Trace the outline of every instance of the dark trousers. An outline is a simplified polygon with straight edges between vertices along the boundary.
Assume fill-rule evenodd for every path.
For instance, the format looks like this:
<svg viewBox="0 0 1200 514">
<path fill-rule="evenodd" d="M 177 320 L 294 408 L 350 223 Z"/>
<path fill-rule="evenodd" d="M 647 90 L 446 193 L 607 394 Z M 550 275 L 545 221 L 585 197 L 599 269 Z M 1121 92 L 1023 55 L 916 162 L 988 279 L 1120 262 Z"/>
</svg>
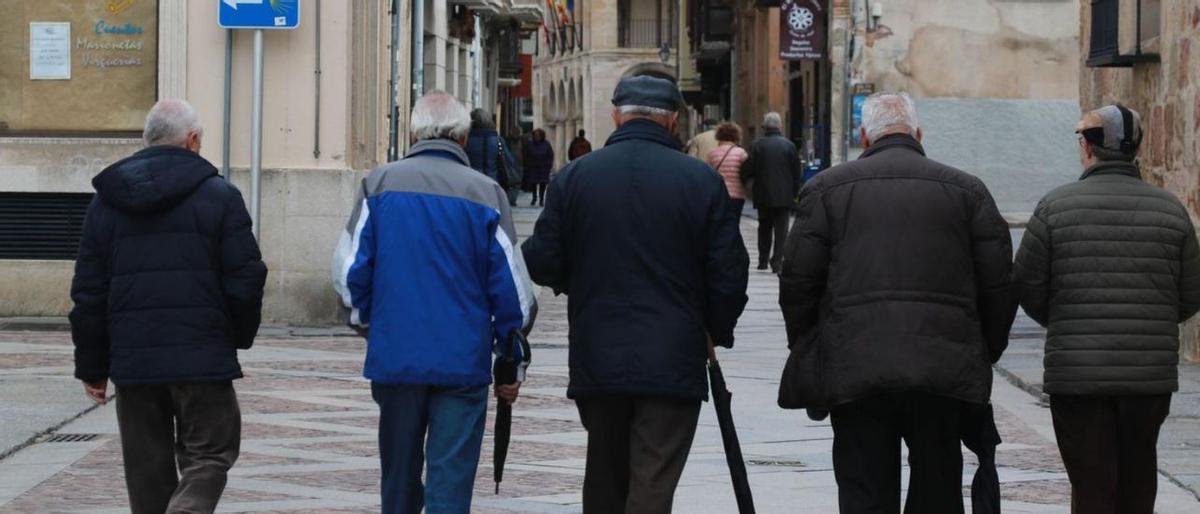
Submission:
<svg viewBox="0 0 1200 514">
<path fill-rule="evenodd" d="M 240 410 L 232 382 L 121 386 L 117 386 L 116 411 L 122 445 L 126 479 L 132 514 L 193 513 L 210 513 L 214 511 L 226 485 L 228 471 L 239 457 L 241 430 Z"/>
<path fill-rule="evenodd" d="M 530 205 L 532 206 L 540 203 L 544 206 L 545 196 L 548 186 L 549 185 L 545 183 L 532 184 L 533 198 Z"/>
<path fill-rule="evenodd" d="M 1076 514 L 1153 514 L 1156 499 L 1157 475 L 1156 446 L 1160 428 L 1169 413 L 1171 395 L 1113 397 L 1051 395 L 1051 412 L 1058 445 L 1072 486 L 1072 512 Z"/>
<path fill-rule="evenodd" d="M 929 394 L 911 392 L 880 395 L 835 407 L 832 411 L 832 424 L 834 432 L 833 461 L 841 514 L 896 514 L 900 513 L 901 483 L 901 439 L 907 444 L 909 451 L 910 481 L 904 512 L 911 514 L 960 514 L 964 512 L 962 493 L 962 457 L 960 443 L 960 415 L 965 403 L 958 400 Z"/>
<path fill-rule="evenodd" d="M 479 462 L 487 408 L 488 387 L 440 387 L 372 382 L 372 396 L 380 407 L 379 440 L 382 475 L 382 513 L 387 514 L 420 514 L 423 506 L 425 514 L 468 514 L 471 509 L 473 487 Z M 426 484 L 422 484 L 422 469 L 428 470 Z"/>
<path fill-rule="evenodd" d="M 609 396 L 576 400 L 581 420 L 588 433 L 588 448 L 583 493 L 583 510 L 585 514 L 663 514 L 671 512 L 675 490 L 685 465 L 696 430 L 701 401 L 642 396 Z"/>
<path fill-rule="evenodd" d="M 758 208 L 759 220 L 758 233 L 759 267 L 765 267 L 769 264 L 773 270 L 778 270 L 781 262 L 788 231 L 791 209 L 786 208 Z"/>
</svg>

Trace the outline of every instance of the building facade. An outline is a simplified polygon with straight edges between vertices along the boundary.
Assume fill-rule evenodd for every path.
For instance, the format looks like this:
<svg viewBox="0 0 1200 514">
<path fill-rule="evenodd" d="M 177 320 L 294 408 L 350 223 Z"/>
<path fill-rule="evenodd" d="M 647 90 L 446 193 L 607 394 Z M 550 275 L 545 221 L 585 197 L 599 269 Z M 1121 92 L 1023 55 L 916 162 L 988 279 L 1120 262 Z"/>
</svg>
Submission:
<svg viewBox="0 0 1200 514">
<path fill-rule="evenodd" d="M 16 0 L 0 0 L 0 11 L 5 12 L 0 59 L 0 204 L 0 273 L 0 316 L 63 316 L 70 308 L 69 289 L 82 215 L 92 191 L 90 180 L 106 166 L 141 149 L 141 122 L 157 98 L 185 98 L 195 106 L 205 127 L 202 155 L 228 174 L 249 201 L 250 128 L 252 32 L 228 32 L 217 25 L 217 3 L 181 0 L 50 0 L 33 4 Z M 408 148 L 408 106 L 428 87 L 444 88 L 472 106 L 498 94 L 498 72 L 488 81 L 475 32 L 497 16 L 542 16 L 536 0 L 475 2 L 372 0 L 353 1 L 281 0 L 277 7 L 300 9 L 300 25 L 296 30 L 266 31 L 264 50 L 263 143 L 259 230 L 264 259 L 270 267 L 263 316 L 270 323 L 325 324 L 337 322 L 341 312 L 330 284 L 329 257 L 352 206 L 362 174 Z M 36 31 L 47 21 L 69 28 L 68 46 L 59 65 L 70 77 L 43 81 L 38 74 L 56 68 L 30 64 L 31 46 L 50 45 Z M 224 145 L 226 44 L 229 36 L 230 99 L 228 145 Z M 412 33 L 423 34 L 417 60 Z"/>
<path fill-rule="evenodd" d="M 569 8 L 546 12 L 543 29 L 537 39 L 534 74 L 534 96 L 533 111 L 534 127 L 544 129 L 554 149 L 559 166 L 565 163 L 567 146 L 579 130 L 584 130 L 595 148 L 600 148 L 613 130 L 611 94 L 622 77 L 647 73 L 675 80 L 677 47 L 679 23 L 677 0 L 574 0 Z"/>
<path fill-rule="evenodd" d="M 1141 112 L 1145 134 L 1139 161 L 1144 179 L 1174 193 L 1189 210 L 1194 220 L 1200 220 L 1200 0 L 1103 0 L 1096 2 L 1083 2 L 1081 13 L 1082 26 L 1080 88 L 1080 106 L 1085 111 L 1113 103 L 1121 103 Z M 1193 320 L 1183 326 L 1183 358 L 1200 362 L 1200 322 Z"/>
</svg>

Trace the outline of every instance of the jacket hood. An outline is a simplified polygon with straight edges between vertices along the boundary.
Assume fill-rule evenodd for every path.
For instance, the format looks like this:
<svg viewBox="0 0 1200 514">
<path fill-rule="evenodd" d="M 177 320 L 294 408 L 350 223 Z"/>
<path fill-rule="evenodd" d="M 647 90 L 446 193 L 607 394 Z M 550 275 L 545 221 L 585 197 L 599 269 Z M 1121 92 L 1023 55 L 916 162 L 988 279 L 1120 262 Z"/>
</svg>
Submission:
<svg viewBox="0 0 1200 514">
<path fill-rule="evenodd" d="M 653 121 L 645 119 L 633 119 L 621 125 L 607 140 L 606 146 L 629 140 L 641 140 L 654 142 L 679 151 L 680 146 L 671 133 L 664 127 Z"/>
<path fill-rule="evenodd" d="M 92 184 L 99 195 L 109 204 L 119 210 L 130 213 L 149 213 L 171 208 L 186 198 L 205 180 L 218 175 L 216 168 L 201 156 L 184 148 L 169 146 L 156 146 L 141 150 L 133 155 L 109 166 L 93 179 Z"/>
</svg>

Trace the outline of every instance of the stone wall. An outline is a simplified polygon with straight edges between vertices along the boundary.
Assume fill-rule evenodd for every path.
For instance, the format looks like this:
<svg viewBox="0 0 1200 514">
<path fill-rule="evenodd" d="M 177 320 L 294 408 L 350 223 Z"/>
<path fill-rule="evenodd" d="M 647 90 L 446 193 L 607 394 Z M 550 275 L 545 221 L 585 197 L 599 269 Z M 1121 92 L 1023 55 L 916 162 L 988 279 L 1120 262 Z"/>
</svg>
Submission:
<svg viewBox="0 0 1200 514">
<path fill-rule="evenodd" d="M 341 322 L 342 311 L 332 288 L 330 269 L 333 249 L 338 240 L 355 201 L 355 194 L 363 174 L 350 170 L 311 169 L 291 170 L 269 169 L 263 171 L 260 231 L 260 245 L 269 271 L 264 302 L 264 322 L 298 325 L 327 325 Z M 42 147 L 25 143 L 12 148 L 0 141 L 0 190 L 52 192 L 90 192 L 89 178 L 111 163 L 133 151 L 121 152 L 126 145 L 120 144 L 104 149 L 97 142 L 73 143 L 75 152 L 62 152 L 62 157 L 50 156 L 65 162 L 62 166 L 40 166 L 40 172 L 23 173 L 21 161 L 9 159 L 27 154 L 36 159 Z M 0 260 L 0 317 L 27 316 L 65 316 L 71 308 L 69 290 L 73 272 L 73 261 Z M 244 195 L 250 185 L 247 169 L 234 168 L 233 181 Z M 72 157 L 75 153 L 88 156 L 87 160 Z"/>
<path fill-rule="evenodd" d="M 1140 151 L 1140 162 L 1144 178 L 1175 194 L 1188 208 L 1194 221 L 1200 221 L 1200 0 L 1176 0 L 1162 3 L 1161 34 L 1156 41 L 1143 42 L 1143 51 L 1158 53 L 1162 62 L 1138 64 L 1131 68 L 1082 68 L 1080 78 L 1080 107 L 1085 111 L 1118 101 L 1140 112 L 1146 134 Z M 1194 361 L 1200 361 L 1200 321 L 1194 319 L 1183 326 L 1183 356 Z M 1132 2 L 1124 2 L 1130 4 L 1122 11 L 1121 30 L 1122 53 L 1131 53 L 1134 42 L 1129 35 L 1134 34 Z M 1085 35 L 1091 26 L 1090 9 L 1084 6 L 1080 16 Z M 1081 41 L 1082 55 L 1088 55 L 1089 41 Z"/>
<path fill-rule="evenodd" d="M 855 12 L 856 43 L 853 78 L 854 83 L 874 83 L 877 90 L 906 91 L 919 97 L 1054 99 L 1076 98 L 1079 56 L 1077 19 L 1079 0 L 1047 0 L 1032 2 L 1005 0 L 891 0 L 884 3 L 884 12 L 876 30 L 868 31 L 865 13 Z"/>
</svg>

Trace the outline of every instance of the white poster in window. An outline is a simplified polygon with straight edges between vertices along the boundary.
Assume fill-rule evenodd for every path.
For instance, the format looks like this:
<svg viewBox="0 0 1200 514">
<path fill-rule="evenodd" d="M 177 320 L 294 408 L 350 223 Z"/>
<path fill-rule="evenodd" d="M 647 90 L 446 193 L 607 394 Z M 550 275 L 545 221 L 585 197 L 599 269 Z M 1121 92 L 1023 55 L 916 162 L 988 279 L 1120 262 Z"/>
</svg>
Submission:
<svg viewBox="0 0 1200 514">
<path fill-rule="evenodd" d="M 30 22 L 30 80 L 69 80 L 71 76 L 70 22 Z"/>
</svg>

